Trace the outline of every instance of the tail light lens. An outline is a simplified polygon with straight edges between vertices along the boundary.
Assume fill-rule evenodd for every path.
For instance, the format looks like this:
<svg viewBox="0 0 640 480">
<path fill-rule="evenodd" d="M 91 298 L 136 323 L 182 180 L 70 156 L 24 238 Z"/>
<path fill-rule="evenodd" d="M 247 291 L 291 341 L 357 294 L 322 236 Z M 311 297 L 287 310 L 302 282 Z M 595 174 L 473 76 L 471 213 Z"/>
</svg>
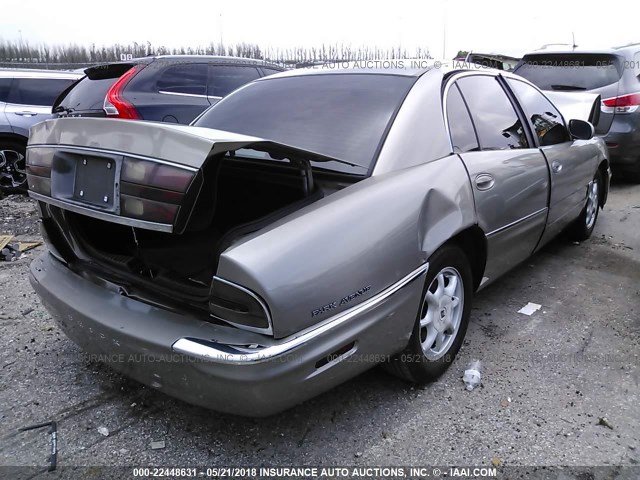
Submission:
<svg viewBox="0 0 640 480">
<path fill-rule="evenodd" d="M 155 162 L 125 157 L 122 166 L 120 188 L 121 202 L 120 200 L 121 215 L 128 217 L 153 222 L 169 224 L 174 222 L 185 194 L 195 176 L 195 171 Z"/>
<path fill-rule="evenodd" d="M 125 119 L 140 119 L 142 118 L 134 106 L 122 95 L 125 88 L 130 81 L 138 72 L 144 68 L 144 65 L 138 64 L 126 71 L 111 87 L 107 93 L 103 107 L 108 117 L 113 117 Z"/>
<path fill-rule="evenodd" d="M 209 305 L 211 315 L 230 324 L 249 331 L 266 334 L 273 334 L 270 315 L 267 307 L 263 300 L 251 291 L 233 283 L 214 276 L 212 284 Z"/>
<path fill-rule="evenodd" d="M 640 93 L 634 93 L 632 94 L 624 95 L 622 96 L 609 98 L 602 101 L 602 110 L 608 113 L 632 113 L 636 111 L 640 105 Z"/>
</svg>

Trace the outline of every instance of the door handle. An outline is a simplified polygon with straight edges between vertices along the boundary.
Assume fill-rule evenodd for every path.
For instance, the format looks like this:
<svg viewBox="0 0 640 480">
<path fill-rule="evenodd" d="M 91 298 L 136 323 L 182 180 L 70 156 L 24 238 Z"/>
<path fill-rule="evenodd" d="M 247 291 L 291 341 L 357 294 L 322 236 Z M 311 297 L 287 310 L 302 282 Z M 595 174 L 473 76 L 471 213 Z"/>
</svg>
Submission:
<svg viewBox="0 0 640 480">
<path fill-rule="evenodd" d="M 36 116 L 37 114 L 37 112 L 29 111 L 22 111 L 18 112 L 13 112 L 17 115 L 22 116 Z"/>
<path fill-rule="evenodd" d="M 553 161 L 551 165 L 552 171 L 555 173 L 559 173 L 561 172 L 563 167 L 561 163 L 558 161 Z"/>
<path fill-rule="evenodd" d="M 477 189 L 483 191 L 491 189 L 495 185 L 495 180 L 493 176 L 488 174 L 478 174 L 475 179 L 475 184 Z"/>
</svg>

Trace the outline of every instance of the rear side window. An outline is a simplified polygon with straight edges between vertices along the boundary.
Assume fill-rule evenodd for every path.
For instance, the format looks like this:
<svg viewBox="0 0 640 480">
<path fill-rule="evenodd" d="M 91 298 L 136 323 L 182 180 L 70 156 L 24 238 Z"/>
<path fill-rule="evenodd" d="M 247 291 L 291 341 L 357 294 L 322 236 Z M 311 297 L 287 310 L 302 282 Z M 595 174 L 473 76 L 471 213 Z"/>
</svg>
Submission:
<svg viewBox="0 0 640 480">
<path fill-rule="evenodd" d="M 222 97 L 243 85 L 252 81 L 260 77 L 258 69 L 254 67 L 232 66 L 211 65 L 210 71 L 208 95 Z"/>
<path fill-rule="evenodd" d="M 69 111 L 82 111 L 102 109 L 106 95 L 110 87 L 114 84 L 118 77 L 97 79 L 93 80 L 88 77 L 84 77 L 81 81 L 76 84 L 59 103 L 59 106 Z"/>
<path fill-rule="evenodd" d="M 0 102 L 7 102 L 9 94 L 9 92 L 12 80 L 11 78 L 0 78 Z"/>
<path fill-rule="evenodd" d="M 166 68 L 160 75 L 157 81 L 157 87 L 160 92 L 207 96 L 207 64 L 180 64 Z"/>
<path fill-rule="evenodd" d="M 535 131 L 541 146 L 547 146 L 562 143 L 569 140 L 569 135 L 561 115 L 557 109 L 539 91 L 523 82 L 517 80 L 507 79 L 508 84 L 515 94 L 529 119 Z"/>
<path fill-rule="evenodd" d="M 620 60 L 617 56 L 608 54 L 548 54 L 544 55 L 533 55 L 525 56 L 522 63 L 514 72 L 528 80 L 543 90 L 571 91 L 592 90 L 615 83 L 620 80 L 622 72 L 620 65 Z"/>
<path fill-rule="evenodd" d="M 495 77 L 479 75 L 459 79 L 457 83 L 468 106 L 479 138 L 481 150 L 496 150 L 525 148 L 529 146 L 523 126 L 511 102 Z"/>
<path fill-rule="evenodd" d="M 69 86 L 73 83 L 73 80 L 61 79 L 20 78 L 19 78 L 14 81 L 15 83 L 9 95 L 9 103 L 29 105 L 46 106 L 52 106 L 57 97 Z"/>
<path fill-rule="evenodd" d="M 453 84 L 449 90 L 447 98 L 447 117 L 454 153 L 462 153 L 479 149 L 478 143 L 474 128 L 467 108 L 456 84 Z"/>
<path fill-rule="evenodd" d="M 281 70 L 277 70 L 275 69 L 262 67 L 263 73 L 264 71 L 265 76 L 267 76 L 282 72 Z"/>
</svg>

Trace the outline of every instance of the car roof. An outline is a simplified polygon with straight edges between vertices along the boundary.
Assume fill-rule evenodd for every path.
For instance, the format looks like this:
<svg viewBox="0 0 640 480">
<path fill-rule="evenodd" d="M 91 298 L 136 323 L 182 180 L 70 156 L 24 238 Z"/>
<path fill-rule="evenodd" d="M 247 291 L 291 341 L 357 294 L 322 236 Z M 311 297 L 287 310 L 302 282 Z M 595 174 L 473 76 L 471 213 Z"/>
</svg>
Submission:
<svg viewBox="0 0 640 480">
<path fill-rule="evenodd" d="M 35 69 L 20 69 L 16 68 L 12 69 L 0 68 L 0 78 L 33 78 L 56 79 L 77 79 L 82 77 L 82 73 L 80 73 L 69 71 Z"/>
<path fill-rule="evenodd" d="M 262 66 L 269 68 L 281 70 L 285 70 L 284 66 L 264 60 L 241 57 L 225 56 L 203 55 L 195 55 L 151 55 L 143 57 L 138 57 L 127 60 L 108 62 L 103 62 L 88 68 L 100 65 L 126 64 L 151 63 L 155 61 L 166 61 L 180 63 L 205 62 L 210 62 L 236 64 L 245 65 Z"/>
<path fill-rule="evenodd" d="M 640 51 L 640 43 L 632 43 L 630 44 L 615 47 L 599 48 L 573 47 L 570 45 L 549 45 L 537 50 L 526 53 L 524 56 L 542 55 L 549 54 L 560 54 L 564 55 L 577 54 L 611 54 L 618 55 L 622 53 L 626 53 L 627 50 L 634 52 Z"/>
<path fill-rule="evenodd" d="M 387 75 L 409 77 L 419 77 L 428 71 L 434 69 L 434 63 L 438 60 L 428 59 L 394 59 L 392 60 L 371 60 L 353 61 L 321 63 L 308 67 L 285 71 L 255 80 L 260 81 L 278 78 L 317 75 L 343 75 L 347 74 L 368 75 Z"/>
</svg>

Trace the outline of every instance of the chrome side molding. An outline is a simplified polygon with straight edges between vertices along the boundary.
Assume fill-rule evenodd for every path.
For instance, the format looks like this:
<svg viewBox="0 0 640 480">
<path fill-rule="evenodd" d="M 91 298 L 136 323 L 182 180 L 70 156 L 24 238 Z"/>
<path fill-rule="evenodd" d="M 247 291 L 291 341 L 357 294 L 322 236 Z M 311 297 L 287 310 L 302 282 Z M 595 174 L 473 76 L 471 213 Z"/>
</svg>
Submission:
<svg viewBox="0 0 640 480">
<path fill-rule="evenodd" d="M 320 323 L 268 346 L 258 346 L 254 347 L 231 345 L 216 342 L 215 340 L 185 337 L 178 340 L 171 346 L 174 352 L 201 360 L 219 363 L 241 365 L 253 364 L 268 361 L 276 357 L 290 353 L 300 346 L 347 322 L 356 316 L 374 308 L 385 301 L 392 295 L 428 270 L 429 264 L 425 263 L 400 280 L 367 300 Z"/>
</svg>

